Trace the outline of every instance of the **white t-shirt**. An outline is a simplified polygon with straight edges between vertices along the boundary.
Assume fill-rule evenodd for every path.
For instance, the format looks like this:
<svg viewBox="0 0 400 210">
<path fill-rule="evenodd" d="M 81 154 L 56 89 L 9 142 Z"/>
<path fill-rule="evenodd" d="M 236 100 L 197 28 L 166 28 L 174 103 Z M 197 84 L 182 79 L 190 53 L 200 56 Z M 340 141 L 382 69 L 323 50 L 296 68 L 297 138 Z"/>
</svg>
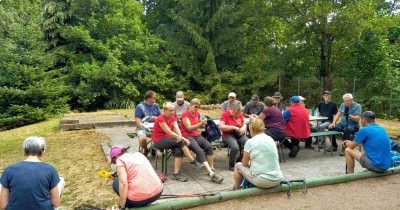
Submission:
<svg viewBox="0 0 400 210">
<path fill-rule="evenodd" d="M 267 179 L 273 180 L 277 180 L 282 178 L 282 174 L 279 163 L 279 158 L 277 149 L 275 141 L 269 136 L 263 133 L 257 135 L 250 139 L 246 141 L 246 143 L 244 147 L 244 151 L 250 153 L 250 169 L 254 175 L 257 175 Z"/>
<path fill-rule="evenodd" d="M 185 102 L 181 105 L 179 105 L 175 102 L 173 103 L 176 115 L 178 119 L 180 119 L 183 112 L 189 109 L 190 103 L 186 101 L 183 101 Z"/>
</svg>

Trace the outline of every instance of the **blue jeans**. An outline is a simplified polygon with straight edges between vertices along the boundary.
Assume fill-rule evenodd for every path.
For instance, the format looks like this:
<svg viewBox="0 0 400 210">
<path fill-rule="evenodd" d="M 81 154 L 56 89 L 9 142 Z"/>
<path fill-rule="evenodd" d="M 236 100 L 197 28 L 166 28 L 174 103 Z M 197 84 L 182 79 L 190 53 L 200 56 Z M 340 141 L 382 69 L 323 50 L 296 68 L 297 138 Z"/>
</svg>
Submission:
<svg viewBox="0 0 400 210">
<path fill-rule="evenodd" d="M 125 206 L 128 208 L 139 207 L 146 206 L 155 201 L 161 196 L 162 192 L 162 190 L 160 193 L 152 197 L 142 201 L 132 201 L 128 199 L 127 198 Z M 113 187 L 114 191 L 118 194 L 119 197 L 119 181 L 118 177 L 115 177 L 113 183 Z"/>
<path fill-rule="evenodd" d="M 338 124 L 333 128 L 328 130 L 333 131 L 343 132 L 343 139 L 346 140 L 353 140 L 349 138 L 353 135 L 360 129 L 357 127 L 352 127 L 348 126 L 347 128 L 344 124 Z M 336 148 L 338 147 L 336 140 L 336 136 L 334 134 L 332 137 L 332 146 Z"/>
</svg>

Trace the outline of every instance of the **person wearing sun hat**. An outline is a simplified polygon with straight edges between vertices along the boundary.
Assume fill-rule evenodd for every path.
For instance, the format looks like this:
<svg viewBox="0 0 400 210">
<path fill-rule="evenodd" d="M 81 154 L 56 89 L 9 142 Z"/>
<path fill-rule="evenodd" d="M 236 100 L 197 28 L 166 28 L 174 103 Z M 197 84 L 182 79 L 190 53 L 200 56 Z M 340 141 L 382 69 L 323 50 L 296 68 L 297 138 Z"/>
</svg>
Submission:
<svg viewBox="0 0 400 210">
<path fill-rule="evenodd" d="M 161 196 L 163 189 L 163 184 L 147 158 L 141 152 L 127 153 L 129 147 L 117 146 L 113 146 L 110 152 L 110 162 L 116 165 L 117 177 L 114 179 L 113 186 L 114 191 L 119 195 L 119 208 L 121 209 L 145 206 L 157 200 Z"/>
<path fill-rule="evenodd" d="M 177 116 L 177 120 L 180 122 L 181 120 L 181 116 L 184 111 L 188 110 L 190 105 L 189 102 L 185 100 L 184 92 L 183 91 L 180 91 L 176 92 L 176 101 L 173 103 L 175 111 L 175 115 Z"/>
</svg>

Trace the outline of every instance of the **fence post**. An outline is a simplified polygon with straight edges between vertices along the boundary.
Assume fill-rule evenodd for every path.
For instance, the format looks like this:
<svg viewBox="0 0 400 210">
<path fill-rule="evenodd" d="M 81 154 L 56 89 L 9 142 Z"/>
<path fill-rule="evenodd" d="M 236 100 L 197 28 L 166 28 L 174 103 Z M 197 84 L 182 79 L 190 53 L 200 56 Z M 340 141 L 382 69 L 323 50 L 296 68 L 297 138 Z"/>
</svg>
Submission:
<svg viewBox="0 0 400 210">
<path fill-rule="evenodd" d="M 393 81 L 391 78 L 390 83 L 390 94 L 389 109 L 389 116 L 391 120 L 392 117 L 392 105 L 393 89 Z"/>
<path fill-rule="evenodd" d="M 297 95 L 300 95 L 300 75 L 298 78 L 298 88 Z"/>
<path fill-rule="evenodd" d="M 281 92 L 281 76 L 278 76 L 278 92 Z"/>
<path fill-rule="evenodd" d="M 355 91 L 356 81 L 356 77 L 354 77 L 353 84 L 353 93 L 351 94 L 355 95 Z"/>
</svg>

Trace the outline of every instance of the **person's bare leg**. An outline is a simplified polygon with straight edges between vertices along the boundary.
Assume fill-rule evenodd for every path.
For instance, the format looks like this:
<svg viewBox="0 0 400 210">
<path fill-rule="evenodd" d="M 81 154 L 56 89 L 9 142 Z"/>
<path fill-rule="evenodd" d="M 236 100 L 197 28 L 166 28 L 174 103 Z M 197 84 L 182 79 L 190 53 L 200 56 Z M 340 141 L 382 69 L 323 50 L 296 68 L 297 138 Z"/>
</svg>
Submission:
<svg viewBox="0 0 400 210">
<path fill-rule="evenodd" d="M 174 174 L 179 174 L 180 172 L 180 170 L 182 166 L 183 158 L 181 158 L 175 157 L 174 162 Z"/>
<path fill-rule="evenodd" d="M 212 167 L 213 169 L 213 163 L 214 163 L 213 159 L 214 161 L 213 155 L 209 155 L 207 156 L 206 157 L 207 161 L 211 169 Z"/>
<path fill-rule="evenodd" d="M 188 147 L 186 146 L 185 146 L 181 148 L 186 157 L 189 158 L 190 162 L 193 162 L 195 160 L 192 155 Z"/>
<path fill-rule="evenodd" d="M 242 183 L 243 179 L 243 177 L 239 172 L 236 166 L 234 169 L 234 179 L 235 183 L 234 186 L 235 188 L 239 188 L 241 183 Z"/>
<path fill-rule="evenodd" d="M 360 161 L 361 156 L 361 152 L 357 149 L 346 148 L 345 150 L 346 168 L 346 173 L 351 174 L 349 173 L 354 173 L 355 162 L 354 160 Z"/>
</svg>

